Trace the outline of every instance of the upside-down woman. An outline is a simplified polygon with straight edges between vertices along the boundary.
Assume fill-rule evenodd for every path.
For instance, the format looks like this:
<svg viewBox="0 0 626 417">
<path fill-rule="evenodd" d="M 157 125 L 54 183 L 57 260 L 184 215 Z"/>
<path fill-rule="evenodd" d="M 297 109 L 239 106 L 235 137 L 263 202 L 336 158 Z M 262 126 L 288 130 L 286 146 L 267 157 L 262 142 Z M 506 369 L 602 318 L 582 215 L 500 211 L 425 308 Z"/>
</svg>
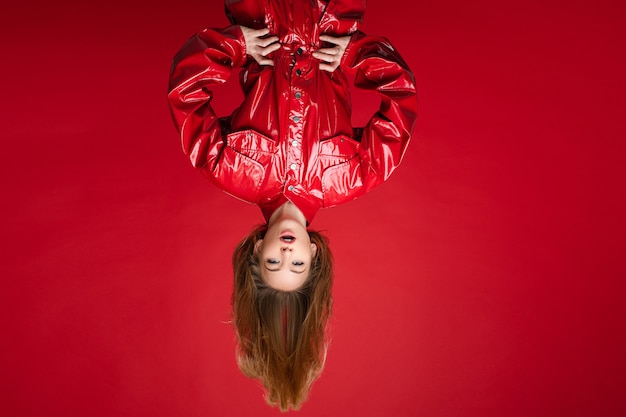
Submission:
<svg viewBox="0 0 626 417">
<path fill-rule="evenodd" d="M 238 342 L 237 363 L 244 374 L 263 382 L 268 403 L 284 410 L 300 407 L 323 368 L 327 349 L 327 324 L 332 305 L 332 258 L 326 238 L 308 228 L 318 209 L 331 207 L 357 198 L 388 179 L 403 157 L 416 117 L 416 94 L 413 76 L 399 54 L 385 38 L 368 36 L 358 31 L 366 1 L 248 0 L 226 0 L 226 11 L 232 25 L 222 29 L 205 29 L 190 39 L 175 57 L 170 78 L 169 102 L 185 153 L 193 165 L 221 189 L 235 197 L 259 206 L 267 223 L 252 230 L 235 249 L 233 263 L 235 279 L 233 295 L 233 320 Z M 228 117 L 218 117 L 211 105 L 212 86 L 226 82 L 234 68 L 241 68 L 240 81 L 244 96 L 242 104 Z M 353 72 L 355 87 L 377 93 L 381 100 L 380 108 L 364 127 L 352 127 L 348 84 L 345 72 Z"/>
</svg>

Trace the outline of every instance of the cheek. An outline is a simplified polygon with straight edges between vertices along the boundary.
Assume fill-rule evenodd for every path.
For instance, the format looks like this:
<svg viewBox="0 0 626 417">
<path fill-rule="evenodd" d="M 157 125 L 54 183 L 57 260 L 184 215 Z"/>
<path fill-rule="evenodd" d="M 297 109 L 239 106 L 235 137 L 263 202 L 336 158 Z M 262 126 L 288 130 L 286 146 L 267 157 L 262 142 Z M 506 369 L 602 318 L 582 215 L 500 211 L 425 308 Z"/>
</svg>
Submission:
<svg viewBox="0 0 626 417">
<path fill-rule="evenodd" d="M 298 253 L 299 253 L 301 259 L 306 262 L 309 263 L 313 258 L 313 254 L 309 245 L 304 247 L 299 249 Z"/>
<path fill-rule="evenodd" d="M 260 256 L 265 258 L 270 257 L 275 257 L 278 251 L 279 253 L 280 249 L 280 248 L 272 242 L 271 241 L 269 242 L 265 242 L 261 248 L 261 249 L 259 253 Z"/>
</svg>

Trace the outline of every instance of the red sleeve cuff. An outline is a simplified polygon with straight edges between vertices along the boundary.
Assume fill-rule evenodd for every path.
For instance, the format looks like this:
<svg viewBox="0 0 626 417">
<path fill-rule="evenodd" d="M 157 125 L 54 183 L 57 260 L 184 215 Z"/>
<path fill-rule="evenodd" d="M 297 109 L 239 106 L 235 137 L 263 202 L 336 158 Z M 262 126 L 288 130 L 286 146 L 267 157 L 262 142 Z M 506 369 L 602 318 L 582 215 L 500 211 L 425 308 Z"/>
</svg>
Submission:
<svg viewBox="0 0 626 417">
<path fill-rule="evenodd" d="M 239 25 L 232 25 L 221 30 L 221 33 L 231 41 L 233 42 L 232 48 L 234 53 L 232 59 L 232 63 L 233 67 L 239 67 L 243 66 L 247 62 L 246 45 L 245 39 L 242 31 Z"/>
</svg>

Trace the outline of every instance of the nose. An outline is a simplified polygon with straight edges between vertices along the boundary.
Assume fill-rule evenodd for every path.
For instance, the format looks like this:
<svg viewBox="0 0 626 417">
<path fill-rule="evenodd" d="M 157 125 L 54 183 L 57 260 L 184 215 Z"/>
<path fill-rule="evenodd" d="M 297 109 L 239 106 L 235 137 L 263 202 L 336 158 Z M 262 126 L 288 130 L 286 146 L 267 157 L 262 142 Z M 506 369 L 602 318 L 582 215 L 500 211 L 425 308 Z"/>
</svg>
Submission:
<svg viewBox="0 0 626 417">
<path fill-rule="evenodd" d="M 288 252 L 287 251 L 291 252 L 293 249 L 289 247 L 284 247 L 280 249 L 284 252 Z"/>
</svg>

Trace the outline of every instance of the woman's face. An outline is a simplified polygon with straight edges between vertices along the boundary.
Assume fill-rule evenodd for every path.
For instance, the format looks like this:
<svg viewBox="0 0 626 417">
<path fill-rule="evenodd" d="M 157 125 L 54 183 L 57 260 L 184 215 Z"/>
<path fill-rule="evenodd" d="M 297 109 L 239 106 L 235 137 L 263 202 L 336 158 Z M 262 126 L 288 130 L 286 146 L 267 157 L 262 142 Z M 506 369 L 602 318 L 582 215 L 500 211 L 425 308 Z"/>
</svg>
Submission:
<svg viewBox="0 0 626 417">
<path fill-rule="evenodd" d="M 256 243 L 255 251 L 258 255 L 262 278 L 270 286 L 278 290 L 291 291 L 298 289 L 308 279 L 312 260 L 316 254 L 317 248 L 315 244 L 311 243 L 310 238 L 305 226 L 299 221 L 289 218 L 280 218 L 270 224 L 264 238 Z"/>
</svg>

